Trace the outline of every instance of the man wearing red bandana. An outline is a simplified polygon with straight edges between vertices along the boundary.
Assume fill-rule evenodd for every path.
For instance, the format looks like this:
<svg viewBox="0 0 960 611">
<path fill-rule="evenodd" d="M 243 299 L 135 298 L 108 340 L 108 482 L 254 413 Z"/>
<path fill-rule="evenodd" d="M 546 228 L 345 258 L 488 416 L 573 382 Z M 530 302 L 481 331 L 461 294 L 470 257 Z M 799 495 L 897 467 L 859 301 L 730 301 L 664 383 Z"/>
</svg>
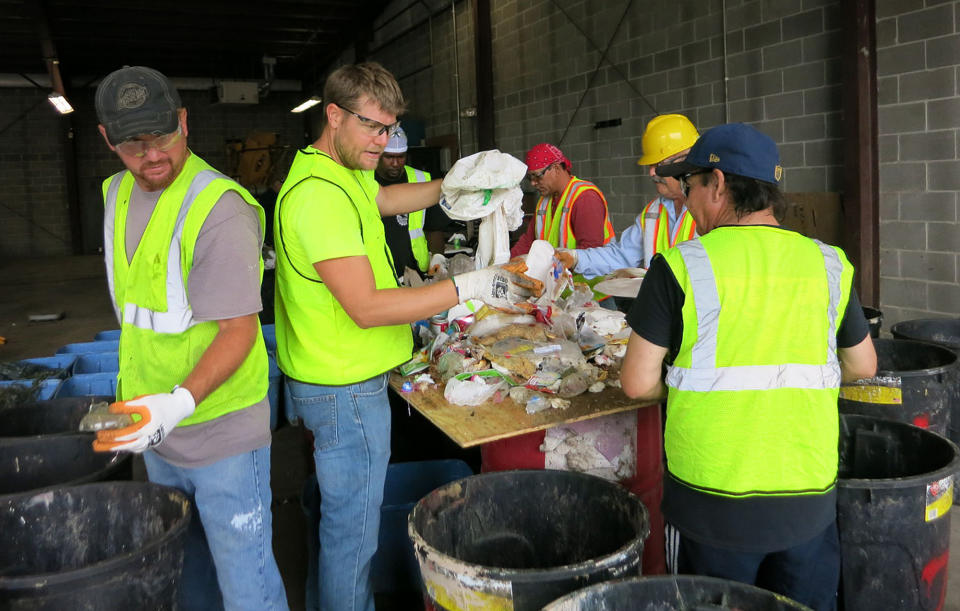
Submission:
<svg viewBox="0 0 960 611">
<path fill-rule="evenodd" d="M 614 230 L 609 218 L 606 199 L 597 186 L 572 174 L 571 163 L 557 147 L 548 143 L 541 143 L 533 147 L 526 155 L 527 179 L 542 194 L 537 204 L 535 216 L 529 223 L 526 231 L 511 250 L 511 256 L 516 257 L 527 253 L 533 241 L 537 239 L 547 240 L 556 248 L 590 248 L 604 245 L 614 237 Z"/>
</svg>

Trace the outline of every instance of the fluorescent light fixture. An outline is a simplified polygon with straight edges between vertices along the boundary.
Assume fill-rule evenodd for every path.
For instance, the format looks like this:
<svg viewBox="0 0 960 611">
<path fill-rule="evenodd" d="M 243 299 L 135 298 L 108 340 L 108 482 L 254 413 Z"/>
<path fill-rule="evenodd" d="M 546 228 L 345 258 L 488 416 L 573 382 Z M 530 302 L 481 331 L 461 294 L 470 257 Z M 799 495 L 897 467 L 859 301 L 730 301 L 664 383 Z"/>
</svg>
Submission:
<svg viewBox="0 0 960 611">
<path fill-rule="evenodd" d="M 60 114 L 68 114 L 74 111 L 74 109 L 62 94 L 55 92 L 51 92 L 48 96 L 48 100 Z"/>
<path fill-rule="evenodd" d="M 291 112 L 296 113 L 300 113 L 316 105 L 321 103 L 322 99 L 318 96 L 314 96 L 309 99 L 305 101 L 291 110 Z"/>
</svg>

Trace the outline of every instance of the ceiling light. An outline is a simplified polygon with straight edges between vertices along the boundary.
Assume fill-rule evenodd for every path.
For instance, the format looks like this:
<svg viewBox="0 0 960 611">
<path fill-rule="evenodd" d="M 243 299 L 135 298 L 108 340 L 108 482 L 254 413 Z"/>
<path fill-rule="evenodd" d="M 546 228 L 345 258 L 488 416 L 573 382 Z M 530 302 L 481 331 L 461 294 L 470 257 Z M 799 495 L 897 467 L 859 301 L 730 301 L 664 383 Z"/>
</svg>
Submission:
<svg viewBox="0 0 960 611">
<path fill-rule="evenodd" d="M 74 109 L 64 96 L 65 95 L 55 92 L 51 92 L 48 96 L 48 100 L 60 114 L 68 114 L 74 111 Z"/>
<path fill-rule="evenodd" d="M 318 96 L 314 96 L 309 99 L 305 101 L 291 110 L 291 112 L 295 113 L 299 113 L 311 108 L 316 105 L 321 103 L 322 99 Z"/>
</svg>

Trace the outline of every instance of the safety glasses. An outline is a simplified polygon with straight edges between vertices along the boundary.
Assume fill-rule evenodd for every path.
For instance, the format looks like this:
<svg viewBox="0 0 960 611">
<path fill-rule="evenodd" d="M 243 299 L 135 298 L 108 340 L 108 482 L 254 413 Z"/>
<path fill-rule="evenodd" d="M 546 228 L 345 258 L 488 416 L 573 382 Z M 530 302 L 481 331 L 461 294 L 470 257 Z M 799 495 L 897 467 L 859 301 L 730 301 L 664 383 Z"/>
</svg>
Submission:
<svg viewBox="0 0 960 611">
<path fill-rule="evenodd" d="M 115 145 L 115 149 L 124 155 L 141 158 L 147 153 L 150 148 L 154 148 L 162 152 L 166 151 L 173 147 L 178 141 L 182 134 L 181 127 L 178 125 L 177 131 L 171 133 L 158 136 L 151 140 L 128 140 Z"/>
<path fill-rule="evenodd" d="M 548 171 L 552 168 L 554 164 L 550 164 L 540 170 L 528 172 L 527 179 L 532 182 L 541 180 L 547 171 Z"/>
<path fill-rule="evenodd" d="M 679 177 L 679 182 L 681 190 L 685 198 L 688 198 L 691 187 L 690 180 L 691 177 L 698 175 L 710 173 L 712 170 L 707 169 L 695 172 L 688 173 Z"/>
<path fill-rule="evenodd" d="M 400 122 L 398 121 L 390 125 L 386 125 L 380 122 L 357 113 L 343 106 L 338 103 L 334 102 L 335 105 L 342 110 L 352 115 L 358 119 L 363 127 L 371 137 L 375 137 L 386 134 L 390 137 L 394 136 L 400 128 Z"/>
</svg>

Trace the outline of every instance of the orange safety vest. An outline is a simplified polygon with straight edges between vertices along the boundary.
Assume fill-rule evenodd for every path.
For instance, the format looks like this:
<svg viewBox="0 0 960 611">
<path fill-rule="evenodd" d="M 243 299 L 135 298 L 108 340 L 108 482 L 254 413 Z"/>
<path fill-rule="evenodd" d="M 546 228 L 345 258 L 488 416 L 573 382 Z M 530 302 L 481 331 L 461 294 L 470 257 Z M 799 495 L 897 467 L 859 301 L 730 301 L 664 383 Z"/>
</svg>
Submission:
<svg viewBox="0 0 960 611">
<path fill-rule="evenodd" d="M 669 229 L 669 213 L 660 196 L 647 204 L 641 215 L 641 226 L 643 231 L 644 261 L 644 267 L 648 267 L 654 255 L 673 247 L 680 242 L 692 239 L 696 234 L 696 228 L 694 220 L 688 209 L 684 210 L 674 227 L 672 234 Z"/>
<path fill-rule="evenodd" d="M 561 194 L 557 206 L 551 206 L 554 197 L 542 196 L 537 203 L 535 233 L 537 238 L 549 241 L 554 247 L 576 249 L 576 240 L 570 224 L 571 212 L 574 205 L 583 192 L 593 190 L 599 195 L 604 205 L 604 229 L 603 244 L 610 242 L 614 235 L 614 230 L 609 218 L 607 201 L 598 187 L 591 182 L 579 179 L 574 176 L 570 180 Z"/>
</svg>

